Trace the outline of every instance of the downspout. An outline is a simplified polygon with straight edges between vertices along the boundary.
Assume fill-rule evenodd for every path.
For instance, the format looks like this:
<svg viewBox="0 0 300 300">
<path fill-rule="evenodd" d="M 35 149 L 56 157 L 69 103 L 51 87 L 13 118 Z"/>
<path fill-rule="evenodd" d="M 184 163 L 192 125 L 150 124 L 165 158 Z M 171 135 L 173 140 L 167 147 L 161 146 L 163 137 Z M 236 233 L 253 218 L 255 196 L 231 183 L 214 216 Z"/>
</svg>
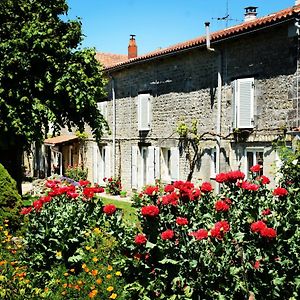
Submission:
<svg viewBox="0 0 300 300">
<path fill-rule="evenodd" d="M 115 81 L 113 77 L 111 76 L 110 75 L 112 82 L 112 93 L 113 111 L 113 133 L 112 131 L 113 137 L 112 141 L 113 147 L 113 157 L 112 161 L 113 177 L 115 177 L 116 156 L 116 107 L 115 90 Z"/>
<path fill-rule="evenodd" d="M 206 32 L 206 46 L 208 51 L 212 52 L 217 54 L 217 67 L 218 73 L 217 96 L 217 109 L 216 130 L 216 173 L 219 174 L 220 172 L 220 154 L 221 134 L 221 113 L 222 91 L 222 79 L 221 75 L 222 69 L 222 58 L 221 53 L 220 51 L 210 47 L 210 34 L 209 30 L 210 22 L 205 22 Z M 216 182 L 216 192 L 219 193 L 220 189 L 220 184 Z"/>
</svg>

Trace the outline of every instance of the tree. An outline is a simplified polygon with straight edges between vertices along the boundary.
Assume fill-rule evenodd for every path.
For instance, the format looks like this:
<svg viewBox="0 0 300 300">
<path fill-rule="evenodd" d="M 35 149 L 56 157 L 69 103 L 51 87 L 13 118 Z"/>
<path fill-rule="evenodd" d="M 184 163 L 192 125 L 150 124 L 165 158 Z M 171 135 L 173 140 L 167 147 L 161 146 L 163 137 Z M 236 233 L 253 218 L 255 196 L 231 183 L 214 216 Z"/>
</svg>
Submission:
<svg viewBox="0 0 300 300">
<path fill-rule="evenodd" d="M 79 19 L 73 21 L 67 20 L 68 7 L 65 0 L 1 0 L 0 7 L 0 160 L 20 186 L 22 173 L 21 168 L 22 152 L 34 142 L 41 143 L 46 136 L 49 128 L 49 122 L 53 125 L 55 133 L 59 132 L 62 127 L 75 128 L 82 132 L 86 123 L 90 126 L 95 137 L 99 140 L 104 129 L 107 129 L 107 124 L 97 109 L 97 102 L 104 98 L 105 94 L 104 88 L 105 84 L 100 64 L 95 60 L 95 51 L 91 49 L 79 49 L 82 38 L 81 23 Z"/>
</svg>

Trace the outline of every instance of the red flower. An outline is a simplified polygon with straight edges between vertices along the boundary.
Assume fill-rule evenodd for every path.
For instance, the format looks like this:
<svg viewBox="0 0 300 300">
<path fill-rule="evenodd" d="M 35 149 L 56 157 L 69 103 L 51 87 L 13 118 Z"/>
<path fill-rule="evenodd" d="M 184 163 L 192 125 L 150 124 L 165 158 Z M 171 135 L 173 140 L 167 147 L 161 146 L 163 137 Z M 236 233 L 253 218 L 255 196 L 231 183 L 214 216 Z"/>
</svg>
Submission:
<svg viewBox="0 0 300 300">
<path fill-rule="evenodd" d="M 201 190 L 201 192 L 206 193 L 207 193 L 211 192 L 213 188 L 212 187 L 210 183 L 208 182 L 203 182 L 200 188 Z"/>
<path fill-rule="evenodd" d="M 267 226 L 263 221 L 257 221 L 253 223 L 252 223 L 250 227 L 252 232 L 262 233 L 261 232 L 262 230 L 268 227 Z"/>
<path fill-rule="evenodd" d="M 113 180 L 113 178 L 111 176 L 109 179 L 108 177 L 108 182 L 112 182 Z"/>
<path fill-rule="evenodd" d="M 181 217 L 177 217 L 176 220 L 176 224 L 182 226 L 189 224 L 188 223 L 188 219 L 186 218 Z"/>
<path fill-rule="evenodd" d="M 262 184 L 265 185 L 270 183 L 270 179 L 264 175 L 261 176 L 257 179 L 260 179 Z"/>
<path fill-rule="evenodd" d="M 174 192 L 175 188 L 173 185 L 169 184 L 165 186 L 164 190 L 166 193 L 170 193 Z"/>
<path fill-rule="evenodd" d="M 94 187 L 93 190 L 94 188 L 94 193 L 103 193 L 104 192 L 104 188 L 102 187 Z"/>
<path fill-rule="evenodd" d="M 76 199 L 79 195 L 79 193 L 69 191 L 68 193 L 67 191 L 67 196 L 71 198 Z"/>
<path fill-rule="evenodd" d="M 137 234 L 135 237 L 135 244 L 140 245 L 146 244 L 147 240 L 146 236 L 144 234 L 140 233 L 141 234 Z"/>
<path fill-rule="evenodd" d="M 149 186 L 144 190 L 144 194 L 148 195 L 149 196 L 153 196 L 157 194 L 158 190 L 158 186 Z"/>
<path fill-rule="evenodd" d="M 262 214 L 263 216 L 270 215 L 272 213 L 270 209 L 268 208 L 264 210 L 263 209 Z"/>
<path fill-rule="evenodd" d="M 158 203 L 161 203 L 163 205 L 167 205 L 169 204 L 175 206 L 179 203 L 178 202 L 179 196 L 174 192 L 171 193 L 166 195 L 161 197 L 162 198 L 160 198 Z"/>
<path fill-rule="evenodd" d="M 243 180 L 245 178 L 245 174 L 242 172 L 238 170 L 236 171 L 232 171 L 227 173 L 228 181 L 234 183 L 238 180 Z"/>
<path fill-rule="evenodd" d="M 174 231 L 169 229 L 167 229 L 167 230 L 161 233 L 161 238 L 164 240 L 171 240 L 174 236 Z"/>
<path fill-rule="evenodd" d="M 50 202 L 52 198 L 50 198 L 52 197 L 48 195 L 48 196 L 41 197 L 39 200 L 41 200 L 43 203 Z"/>
<path fill-rule="evenodd" d="M 281 197 L 286 196 L 288 195 L 288 191 L 284 188 L 280 187 L 276 187 L 278 188 L 274 189 L 273 194 L 275 196 Z"/>
<path fill-rule="evenodd" d="M 215 181 L 219 183 L 223 183 L 226 182 L 228 179 L 228 177 L 226 173 L 220 173 L 218 175 L 217 173 L 215 180 L 217 180 Z"/>
<path fill-rule="evenodd" d="M 106 182 L 107 178 L 105 177 L 104 176 L 103 181 Z"/>
<path fill-rule="evenodd" d="M 94 188 L 89 187 L 85 187 L 83 190 L 83 194 L 84 194 L 86 198 L 93 198 L 94 196 Z"/>
<path fill-rule="evenodd" d="M 43 204 L 44 203 L 40 200 L 37 200 L 33 202 L 33 205 L 36 211 L 38 211 L 42 208 Z"/>
<path fill-rule="evenodd" d="M 190 200 L 193 201 L 194 201 L 200 197 L 201 196 L 201 192 L 200 189 L 194 189 L 191 194 L 190 196 Z"/>
<path fill-rule="evenodd" d="M 215 203 L 215 207 L 216 211 L 220 212 L 221 211 L 225 212 L 229 210 L 229 206 L 225 201 L 221 200 L 220 200 Z"/>
<path fill-rule="evenodd" d="M 194 232 L 190 232 L 189 235 L 194 237 L 198 240 L 200 240 L 204 239 L 208 237 L 208 231 L 204 229 L 200 229 Z"/>
<path fill-rule="evenodd" d="M 20 213 L 20 214 L 25 215 L 29 214 L 32 210 L 32 207 L 26 207 L 22 208 L 22 209 Z"/>
<path fill-rule="evenodd" d="M 252 172 L 255 173 L 259 172 L 262 168 L 262 166 L 258 164 L 253 166 L 250 168 L 251 173 Z"/>
<path fill-rule="evenodd" d="M 230 226 L 228 222 L 226 221 L 220 221 L 216 223 L 215 224 L 213 228 L 210 231 L 211 236 L 216 238 L 218 239 L 222 239 L 225 233 L 226 233 L 230 230 Z"/>
<path fill-rule="evenodd" d="M 91 183 L 87 180 L 79 180 L 78 182 L 80 186 L 86 186 L 90 184 Z"/>
<path fill-rule="evenodd" d="M 269 239 L 274 238 L 277 236 L 277 233 L 275 229 L 266 227 L 267 228 L 262 229 L 260 233 L 262 237 L 271 238 Z"/>
<path fill-rule="evenodd" d="M 103 212 L 107 215 L 111 215 L 114 214 L 116 210 L 116 206 L 112 204 L 108 204 L 107 206 L 106 204 L 103 208 Z"/>
<path fill-rule="evenodd" d="M 256 191 L 258 190 L 260 186 L 256 184 L 245 181 L 243 181 L 241 185 L 241 189 L 242 188 L 249 191 Z"/>
<path fill-rule="evenodd" d="M 260 261 L 258 260 L 256 261 L 255 262 L 253 266 L 254 269 L 259 269 L 260 265 Z"/>
<path fill-rule="evenodd" d="M 141 208 L 141 212 L 143 216 L 148 217 L 156 217 L 159 213 L 160 212 L 158 207 L 153 205 L 148 205 L 150 206 L 145 206 Z"/>
<path fill-rule="evenodd" d="M 46 187 L 50 188 L 54 188 L 57 184 L 55 181 L 51 180 L 47 180 L 45 184 L 46 186 Z"/>
</svg>

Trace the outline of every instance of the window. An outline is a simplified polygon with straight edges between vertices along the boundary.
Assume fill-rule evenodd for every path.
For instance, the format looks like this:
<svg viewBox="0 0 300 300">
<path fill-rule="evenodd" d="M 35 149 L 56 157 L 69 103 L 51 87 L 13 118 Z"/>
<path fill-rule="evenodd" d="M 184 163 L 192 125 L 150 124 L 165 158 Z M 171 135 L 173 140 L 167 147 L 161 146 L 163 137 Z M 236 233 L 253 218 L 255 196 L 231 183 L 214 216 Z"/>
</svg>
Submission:
<svg viewBox="0 0 300 300">
<path fill-rule="evenodd" d="M 161 148 L 162 157 L 161 162 L 161 179 L 166 182 L 168 182 L 175 181 L 179 179 L 179 149 L 176 147 L 172 147 L 170 148 Z"/>
<path fill-rule="evenodd" d="M 210 176 L 211 178 L 215 178 L 216 176 L 216 160 L 217 162 L 216 153 L 216 149 L 214 148 L 215 149 L 211 149 L 210 162 Z"/>
<path fill-rule="evenodd" d="M 151 99 L 150 94 L 139 94 L 138 97 L 138 127 L 139 131 L 146 131 L 150 130 L 151 120 Z"/>
<path fill-rule="evenodd" d="M 103 102 L 98 102 L 97 105 L 99 111 L 103 116 L 103 117 L 106 121 L 108 116 L 107 109 L 107 101 Z"/>
<path fill-rule="evenodd" d="M 246 78 L 242 79 L 238 79 L 233 82 L 233 124 L 233 128 L 253 128 L 254 124 L 254 78 Z"/>
<path fill-rule="evenodd" d="M 263 174 L 264 153 L 264 149 L 262 148 L 247 148 L 246 151 L 245 157 L 246 161 L 245 170 L 245 174 L 249 177 L 251 167 L 258 164 L 262 166 L 259 176 Z"/>
<path fill-rule="evenodd" d="M 94 145 L 94 155 L 93 162 L 94 160 L 93 173 L 93 179 L 94 183 L 98 183 L 102 184 L 104 183 L 103 178 L 107 178 L 111 176 L 110 171 L 110 147 L 108 146 L 99 146 L 99 148 L 96 142 Z"/>
</svg>

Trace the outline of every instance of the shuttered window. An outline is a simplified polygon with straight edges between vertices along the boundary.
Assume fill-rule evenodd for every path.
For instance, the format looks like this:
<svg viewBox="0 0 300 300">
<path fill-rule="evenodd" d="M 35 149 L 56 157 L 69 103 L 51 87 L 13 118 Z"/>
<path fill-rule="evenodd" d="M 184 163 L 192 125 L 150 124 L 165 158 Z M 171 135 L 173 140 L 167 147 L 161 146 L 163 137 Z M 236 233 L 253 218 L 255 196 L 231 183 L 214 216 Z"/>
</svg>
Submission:
<svg viewBox="0 0 300 300">
<path fill-rule="evenodd" d="M 245 78 L 243 79 L 238 79 L 233 82 L 233 128 L 254 128 L 254 78 Z"/>
<path fill-rule="evenodd" d="M 138 127 L 139 131 L 145 131 L 150 130 L 151 116 L 151 104 L 150 100 L 151 100 L 150 94 L 139 94 L 138 97 Z"/>
<path fill-rule="evenodd" d="M 103 117 L 106 121 L 108 116 L 107 105 L 107 101 L 103 102 L 98 102 L 97 105 L 99 111 L 103 116 Z"/>
</svg>

